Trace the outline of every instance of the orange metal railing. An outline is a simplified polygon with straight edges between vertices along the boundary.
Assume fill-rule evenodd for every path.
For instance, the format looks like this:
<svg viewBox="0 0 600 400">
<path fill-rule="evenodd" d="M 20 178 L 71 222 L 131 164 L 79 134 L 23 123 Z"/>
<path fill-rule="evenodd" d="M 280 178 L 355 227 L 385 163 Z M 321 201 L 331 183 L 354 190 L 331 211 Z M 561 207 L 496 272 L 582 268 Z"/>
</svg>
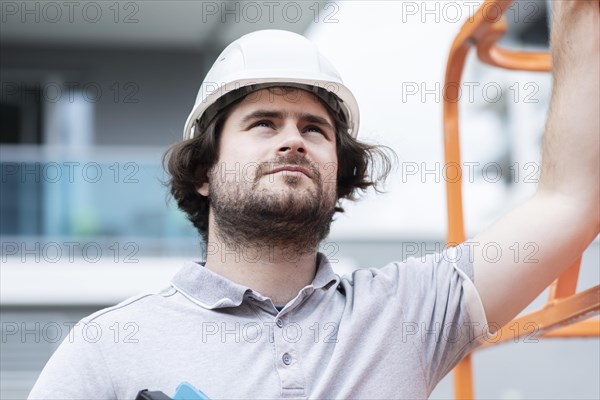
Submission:
<svg viewBox="0 0 600 400">
<path fill-rule="evenodd" d="M 463 26 L 452 44 L 446 70 L 444 92 L 444 151 L 446 164 L 460 166 L 458 110 L 459 89 L 466 57 L 469 50 L 474 47 L 480 60 L 488 65 L 514 70 L 537 71 L 550 71 L 552 66 L 550 53 L 540 52 L 520 52 L 501 48 L 496 44 L 506 31 L 506 22 L 503 16 L 513 0 L 485 0 L 477 11 Z M 550 295 L 547 303 L 542 309 L 516 318 L 496 334 L 497 340 L 491 340 L 479 348 L 484 348 L 513 339 L 532 334 L 534 329 L 537 337 L 549 338 L 600 337 L 600 321 L 596 319 L 584 320 L 600 311 L 600 285 L 579 293 L 575 293 L 579 272 L 581 256 L 550 286 Z M 457 179 L 446 181 L 448 226 L 447 244 L 460 243 L 466 240 L 462 204 L 461 173 Z M 470 399 L 474 398 L 471 356 L 469 355 L 454 368 L 455 399 Z"/>
</svg>

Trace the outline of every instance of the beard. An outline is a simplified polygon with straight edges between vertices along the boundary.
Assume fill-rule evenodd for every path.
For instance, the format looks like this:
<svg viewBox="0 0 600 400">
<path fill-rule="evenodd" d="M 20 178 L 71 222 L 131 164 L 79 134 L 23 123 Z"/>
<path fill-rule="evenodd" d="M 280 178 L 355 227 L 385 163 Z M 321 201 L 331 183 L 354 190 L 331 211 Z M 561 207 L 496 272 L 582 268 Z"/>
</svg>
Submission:
<svg viewBox="0 0 600 400">
<path fill-rule="evenodd" d="M 314 252 L 320 242 L 328 235 L 335 210 L 336 196 L 335 189 L 326 191 L 321 174 L 318 169 L 302 156 L 282 156 L 272 161 L 259 164 L 253 177 L 249 179 L 244 177 L 233 182 L 224 180 L 217 165 L 208 174 L 210 185 L 209 201 L 214 219 L 217 237 L 230 248 L 266 246 L 282 247 L 299 255 Z M 277 176 L 268 174 L 274 167 L 295 165 L 303 167 L 311 171 L 312 181 L 302 185 L 303 176 L 289 175 Z M 273 179 L 283 179 L 283 185 L 276 185 Z"/>
</svg>

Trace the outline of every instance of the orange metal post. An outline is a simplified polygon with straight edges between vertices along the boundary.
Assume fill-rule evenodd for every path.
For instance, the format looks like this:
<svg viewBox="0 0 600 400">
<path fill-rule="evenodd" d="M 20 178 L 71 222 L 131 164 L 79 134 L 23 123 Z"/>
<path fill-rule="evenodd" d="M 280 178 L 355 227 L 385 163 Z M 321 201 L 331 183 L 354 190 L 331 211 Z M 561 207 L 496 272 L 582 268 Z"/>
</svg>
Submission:
<svg viewBox="0 0 600 400">
<path fill-rule="evenodd" d="M 600 311 L 600 285 L 577 294 L 564 299 L 558 300 L 551 304 L 546 305 L 543 309 L 515 318 L 496 333 L 495 338 L 491 338 L 483 347 L 487 347 L 511 340 L 517 341 L 521 337 L 541 336 L 546 337 L 575 337 L 577 332 L 588 338 L 590 333 L 597 332 L 593 322 L 597 319 L 585 324 L 576 322 L 594 315 Z"/>
<path fill-rule="evenodd" d="M 465 241 L 464 219 L 462 205 L 462 175 L 460 158 L 458 112 L 459 89 L 466 57 L 471 47 L 475 47 L 479 59 L 488 65 L 514 70 L 539 71 L 550 71 L 552 67 L 551 57 L 549 53 L 511 51 L 498 46 L 497 41 L 506 33 L 506 23 L 502 16 L 511 4 L 513 0 L 485 0 L 472 17 L 464 24 L 451 46 L 446 69 L 443 101 L 444 133 L 444 153 L 446 165 L 458 166 L 460 172 L 457 179 L 446 182 L 448 227 L 447 244 L 456 244 Z M 534 333 L 544 338 L 571 337 L 597 337 L 600 333 L 600 320 L 580 321 L 600 311 L 600 286 L 576 294 L 581 257 L 551 285 L 548 303 L 541 310 L 516 318 L 497 333 L 484 348 L 490 345 L 500 343 Z M 474 399 L 471 358 L 470 354 L 454 369 L 455 399 Z"/>
<path fill-rule="evenodd" d="M 576 290 L 580 267 L 582 257 L 580 256 L 558 279 L 554 281 L 550 288 L 548 303 L 550 303 L 557 299 L 560 299 L 574 294 Z"/>
<path fill-rule="evenodd" d="M 543 335 L 544 338 L 570 338 L 577 337 L 581 338 L 588 337 L 596 337 L 600 336 L 600 319 L 595 318 L 586 320 L 564 327 L 548 332 Z"/>
</svg>

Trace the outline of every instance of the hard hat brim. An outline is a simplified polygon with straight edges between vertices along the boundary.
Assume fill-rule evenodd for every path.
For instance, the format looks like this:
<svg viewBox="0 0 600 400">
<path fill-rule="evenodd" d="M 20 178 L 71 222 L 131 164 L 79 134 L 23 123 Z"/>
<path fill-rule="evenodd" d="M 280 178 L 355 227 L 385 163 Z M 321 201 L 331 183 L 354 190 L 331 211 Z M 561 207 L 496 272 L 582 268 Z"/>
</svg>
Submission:
<svg viewBox="0 0 600 400">
<path fill-rule="evenodd" d="M 357 137 L 359 122 L 358 104 L 350 90 L 342 84 L 328 80 L 320 80 L 273 78 L 260 78 L 254 79 L 244 79 L 236 80 L 220 85 L 198 103 L 190 113 L 186 121 L 183 134 L 183 140 L 191 139 L 200 133 L 195 131 L 195 123 L 200 119 L 202 132 L 218 112 L 231 103 L 255 91 L 270 87 L 294 87 L 309 91 L 315 94 L 335 112 L 341 113 L 348 125 L 348 132 L 353 138 Z"/>
</svg>

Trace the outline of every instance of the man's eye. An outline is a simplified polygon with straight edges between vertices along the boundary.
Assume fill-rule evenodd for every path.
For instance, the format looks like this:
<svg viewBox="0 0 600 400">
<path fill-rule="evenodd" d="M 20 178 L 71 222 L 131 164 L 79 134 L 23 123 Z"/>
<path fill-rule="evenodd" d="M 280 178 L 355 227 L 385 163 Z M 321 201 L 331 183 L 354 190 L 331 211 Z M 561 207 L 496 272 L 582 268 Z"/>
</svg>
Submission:
<svg viewBox="0 0 600 400">
<path fill-rule="evenodd" d="M 307 128 L 306 126 L 306 131 L 311 132 L 315 132 L 319 133 L 324 134 L 324 131 L 320 128 L 316 126 L 308 126 Z"/>
<path fill-rule="evenodd" d="M 253 124 L 252 127 L 271 127 L 274 125 L 269 121 L 265 120 L 261 120 Z"/>
</svg>

